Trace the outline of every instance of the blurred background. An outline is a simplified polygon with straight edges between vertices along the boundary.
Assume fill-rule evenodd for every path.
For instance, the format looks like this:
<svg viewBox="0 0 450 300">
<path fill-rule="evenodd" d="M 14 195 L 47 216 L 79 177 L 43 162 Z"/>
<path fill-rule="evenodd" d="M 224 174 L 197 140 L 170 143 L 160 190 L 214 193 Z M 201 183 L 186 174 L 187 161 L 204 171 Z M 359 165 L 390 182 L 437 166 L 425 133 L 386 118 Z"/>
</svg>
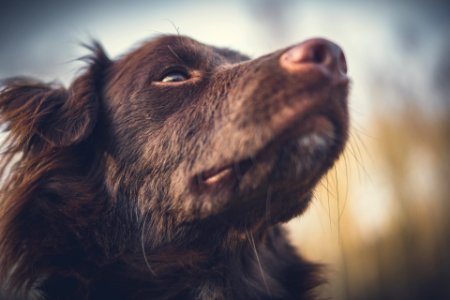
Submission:
<svg viewBox="0 0 450 300">
<path fill-rule="evenodd" d="M 450 216 L 450 108 L 450 11 L 444 1 L 313 1 L 278 0 L 176 1 L 57 1 L 53 0 L 29 1 L 16 0 L 0 4 L 0 78 L 18 75 L 34 76 L 46 81 L 58 80 L 68 85 L 83 64 L 75 60 L 87 53 L 79 44 L 97 38 L 114 58 L 140 41 L 164 33 L 181 33 L 213 45 L 234 48 L 255 57 L 313 36 L 329 38 L 342 46 L 346 55 L 352 80 L 350 107 L 352 118 L 351 138 L 345 153 L 337 165 L 320 184 L 315 194 L 315 199 L 307 213 L 289 223 L 292 239 L 306 258 L 327 264 L 329 283 L 321 287 L 320 294 L 324 299 L 450 299 Z"/>
</svg>

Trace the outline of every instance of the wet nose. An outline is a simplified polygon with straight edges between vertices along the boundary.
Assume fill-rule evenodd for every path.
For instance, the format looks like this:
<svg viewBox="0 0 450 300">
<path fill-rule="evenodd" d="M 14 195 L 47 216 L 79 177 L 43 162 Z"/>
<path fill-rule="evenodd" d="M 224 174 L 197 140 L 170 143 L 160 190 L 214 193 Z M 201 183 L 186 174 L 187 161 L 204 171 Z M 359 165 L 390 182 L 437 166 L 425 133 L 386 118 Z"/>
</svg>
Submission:
<svg viewBox="0 0 450 300">
<path fill-rule="evenodd" d="M 312 65 L 322 66 L 329 70 L 332 74 L 345 76 L 347 72 L 347 66 L 345 57 L 343 52 L 339 46 L 325 39 L 315 38 L 317 39 L 311 39 L 292 47 L 281 55 L 280 60 L 281 67 L 291 72 L 295 72 L 301 70 L 306 65 Z"/>
</svg>

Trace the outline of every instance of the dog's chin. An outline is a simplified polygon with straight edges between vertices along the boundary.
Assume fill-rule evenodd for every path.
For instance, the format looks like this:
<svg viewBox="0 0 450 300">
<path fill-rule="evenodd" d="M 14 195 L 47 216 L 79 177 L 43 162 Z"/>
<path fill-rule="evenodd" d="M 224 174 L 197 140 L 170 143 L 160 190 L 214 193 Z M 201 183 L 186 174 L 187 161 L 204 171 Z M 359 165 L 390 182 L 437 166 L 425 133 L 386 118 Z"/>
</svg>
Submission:
<svg viewBox="0 0 450 300">
<path fill-rule="evenodd" d="M 336 141 L 340 140 L 336 137 L 335 125 L 328 119 L 320 114 L 309 118 L 301 123 L 301 127 L 294 126 L 286 131 L 272 142 L 262 151 L 255 158 L 255 171 L 246 173 L 247 176 L 242 178 L 241 184 L 249 184 L 259 178 L 258 171 L 263 177 L 267 177 L 265 184 L 275 189 L 280 188 L 289 190 L 309 186 L 311 181 L 320 176 L 328 170 L 330 157 L 332 161 L 338 153 Z M 266 171 L 260 170 L 265 167 Z"/>
<path fill-rule="evenodd" d="M 340 152 L 341 141 L 336 130 L 337 126 L 329 118 L 319 114 L 310 117 L 289 128 L 275 138 L 257 153 L 228 165 L 204 172 L 196 177 L 194 188 L 190 190 L 190 195 L 193 214 L 186 214 L 201 219 L 224 213 L 228 211 L 249 211 L 258 219 L 268 211 L 272 212 L 269 219 L 278 221 L 288 219 L 303 211 L 309 201 L 312 190 L 317 182 L 326 172 L 330 168 Z"/>
<path fill-rule="evenodd" d="M 238 186 L 240 203 L 234 203 L 238 210 L 242 204 L 248 202 L 249 210 L 260 211 L 260 215 L 266 223 L 274 223 L 287 221 L 293 217 L 303 212 L 310 202 L 312 192 L 317 183 L 332 166 L 340 152 L 340 144 L 336 134 L 334 125 L 327 119 L 321 116 L 316 116 L 303 125 L 302 132 L 299 136 L 295 128 L 282 137 L 282 142 L 277 142 L 270 146 L 257 157 L 254 164 L 240 180 Z"/>
</svg>

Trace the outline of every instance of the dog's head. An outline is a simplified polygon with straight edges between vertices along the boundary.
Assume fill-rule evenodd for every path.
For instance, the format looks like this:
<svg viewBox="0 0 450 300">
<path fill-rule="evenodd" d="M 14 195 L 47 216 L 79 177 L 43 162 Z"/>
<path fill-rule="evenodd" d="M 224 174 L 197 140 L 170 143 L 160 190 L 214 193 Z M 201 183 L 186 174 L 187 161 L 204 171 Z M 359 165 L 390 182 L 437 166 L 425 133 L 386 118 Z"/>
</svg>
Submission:
<svg viewBox="0 0 450 300">
<path fill-rule="evenodd" d="M 0 248 L 19 253 L 25 252 L 20 243 L 11 244 L 10 240 L 46 241 L 47 253 L 59 253 L 58 246 L 78 240 L 84 240 L 83 248 L 96 238 L 95 247 L 109 239 L 105 232 L 116 230 L 122 232 L 126 222 L 130 241 L 136 236 L 147 235 L 147 246 L 166 243 L 185 235 L 184 228 L 196 228 L 194 238 L 220 228 L 249 229 L 285 221 L 302 212 L 308 204 L 314 186 L 334 162 L 344 147 L 348 128 L 346 63 L 341 50 L 333 43 L 318 38 L 252 60 L 236 51 L 208 46 L 183 36 L 161 36 L 112 62 L 97 44 L 88 69 L 67 89 L 21 79 L 5 82 L 0 95 L 1 119 L 9 132 L 6 142 L 11 153 L 3 162 L 9 168 L 11 162 L 16 161 L 3 190 Z M 116 235 L 110 243 L 118 243 Z M 20 152 L 20 158 L 10 158 Z"/>
<path fill-rule="evenodd" d="M 333 163 L 342 149 L 347 136 L 347 83 L 345 59 L 339 47 L 324 40 L 313 40 L 252 60 L 234 51 L 211 47 L 182 36 L 165 36 L 151 41 L 117 61 L 111 68 L 104 89 L 104 117 L 108 130 L 109 149 L 118 166 L 127 166 L 137 201 L 141 212 L 159 210 L 171 215 L 180 223 L 219 217 L 235 225 L 250 225 L 261 221 L 273 223 L 290 219 L 304 209 L 308 202 L 314 185 Z"/>
</svg>

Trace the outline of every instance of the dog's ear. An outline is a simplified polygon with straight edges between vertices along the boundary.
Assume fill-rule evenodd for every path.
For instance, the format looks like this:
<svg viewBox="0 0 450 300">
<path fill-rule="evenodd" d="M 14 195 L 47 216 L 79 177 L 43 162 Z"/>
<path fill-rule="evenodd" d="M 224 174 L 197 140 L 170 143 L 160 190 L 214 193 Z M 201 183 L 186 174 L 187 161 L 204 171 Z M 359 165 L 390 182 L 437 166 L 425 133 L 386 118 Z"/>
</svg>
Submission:
<svg viewBox="0 0 450 300">
<path fill-rule="evenodd" d="M 52 84 L 45 84 L 28 78 L 16 78 L 5 80 L 0 91 L 0 122 L 6 125 L 5 129 L 9 132 L 9 140 L 11 145 L 23 150 L 37 150 L 50 147 L 66 147 L 80 142 L 90 135 L 95 125 L 97 118 L 102 81 L 111 62 L 106 55 L 102 48 L 97 42 L 91 48 L 93 54 L 83 59 L 88 60 L 89 65 L 85 72 L 74 81 L 68 89 Z"/>
</svg>

